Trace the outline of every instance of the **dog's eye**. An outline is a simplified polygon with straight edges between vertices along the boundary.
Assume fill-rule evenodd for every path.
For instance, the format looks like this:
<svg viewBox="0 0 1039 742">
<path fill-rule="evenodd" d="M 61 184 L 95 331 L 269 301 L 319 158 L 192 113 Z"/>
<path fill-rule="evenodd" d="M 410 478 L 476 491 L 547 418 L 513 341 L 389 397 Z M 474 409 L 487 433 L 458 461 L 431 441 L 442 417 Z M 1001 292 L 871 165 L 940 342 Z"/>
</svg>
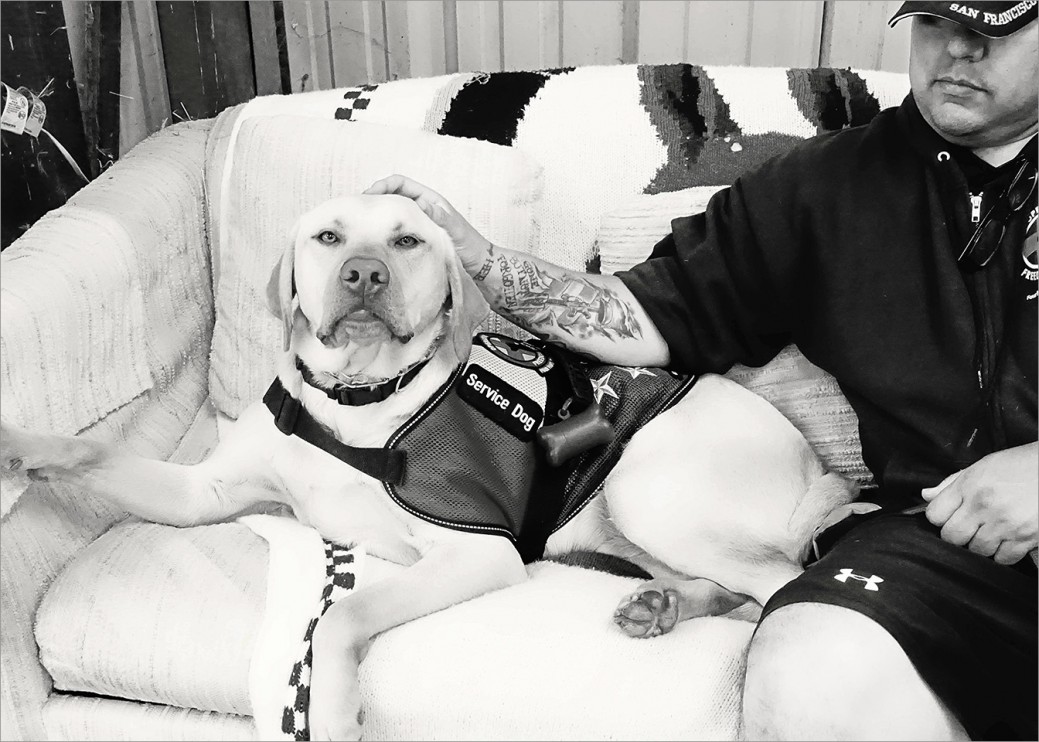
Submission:
<svg viewBox="0 0 1039 742">
<path fill-rule="evenodd" d="M 410 235 L 405 235 L 395 240 L 395 245 L 399 247 L 408 248 L 413 247 L 419 244 L 418 239 Z"/>
<path fill-rule="evenodd" d="M 330 230 L 326 230 L 319 233 L 318 238 L 322 243 L 329 245 L 336 244 L 339 240 L 338 234 Z"/>
</svg>

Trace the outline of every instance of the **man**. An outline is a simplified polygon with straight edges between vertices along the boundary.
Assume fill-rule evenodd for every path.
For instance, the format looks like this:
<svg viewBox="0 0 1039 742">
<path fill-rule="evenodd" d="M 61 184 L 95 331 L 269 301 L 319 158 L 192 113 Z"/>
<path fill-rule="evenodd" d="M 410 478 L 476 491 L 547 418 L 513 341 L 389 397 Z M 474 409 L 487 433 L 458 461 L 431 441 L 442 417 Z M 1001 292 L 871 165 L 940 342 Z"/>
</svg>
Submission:
<svg viewBox="0 0 1039 742">
<path fill-rule="evenodd" d="M 733 363 L 764 364 L 789 342 L 836 377 L 859 417 L 863 454 L 880 486 L 862 497 L 886 505 L 878 514 L 851 517 L 821 535 L 822 557 L 770 599 L 751 645 L 744 694 L 744 733 L 750 738 L 1036 739 L 1037 705 L 1037 574 L 1029 553 L 1039 542 L 1035 227 L 1038 48 L 1036 0 L 1019 2 L 955 3 L 905 2 L 890 23 L 913 16 L 910 66 L 911 94 L 899 108 L 883 111 L 870 125 L 815 137 L 742 177 L 713 198 L 704 214 L 678 219 L 647 261 L 615 276 L 581 275 L 488 243 L 437 194 L 399 175 L 378 182 L 368 192 L 395 192 L 412 197 L 452 235 L 465 265 L 496 309 L 534 333 L 621 365 L 670 365 L 692 372 L 725 372 Z M 568 287 L 599 323 L 561 324 L 556 310 L 535 300 L 549 285 Z M 502 292 L 503 282 L 529 289 Z"/>
</svg>

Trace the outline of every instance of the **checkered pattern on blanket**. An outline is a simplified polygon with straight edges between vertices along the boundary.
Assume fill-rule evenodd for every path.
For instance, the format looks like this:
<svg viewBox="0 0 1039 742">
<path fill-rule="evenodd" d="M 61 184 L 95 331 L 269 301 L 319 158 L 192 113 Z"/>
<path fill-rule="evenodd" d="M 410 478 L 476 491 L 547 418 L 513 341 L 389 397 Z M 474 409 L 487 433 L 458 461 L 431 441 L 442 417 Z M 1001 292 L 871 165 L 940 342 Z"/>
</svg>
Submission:
<svg viewBox="0 0 1039 742">
<path fill-rule="evenodd" d="M 282 731 L 288 739 L 310 740 L 308 719 L 311 672 L 313 656 L 312 643 L 314 632 L 321 616 L 336 602 L 354 589 L 356 576 L 353 568 L 355 557 L 351 550 L 325 540 L 325 560 L 326 580 L 319 602 L 315 607 L 315 615 L 310 621 L 300 646 L 299 659 L 293 666 L 288 682 L 287 700 L 282 717 Z"/>
<path fill-rule="evenodd" d="M 343 92 L 343 103 L 335 112 L 335 118 L 341 120 L 352 120 L 354 111 L 366 110 L 371 99 L 368 94 L 377 89 L 379 85 L 364 85 L 362 86 L 348 89 Z"/>
<path fill-rule="evenodd" d="M 401 81 L 322 92 L 348 102 L 335 110 L 335 118 L 417 127 L 444 135 L 473 138 L 522 149 L 538 149 L 537 138 L 546 132 L 561 140 L 596 136 L 598 119 L 611 118 L 628 126 L 647 113 L 657 139 L 667 147 L 666 159 L 642 190 L 647 193 L 671 191 L 693 186 L 730 183 L 743 172 L 814 134 L 867 123 L 881 108 L 898 103 L 908 90 L 904 75 L 831 68 L 748 68 L 704 67 L 687 64 L 659 64 L 460 74 L 428 79 L 425 86 Z M 536 120 L 546 115 L 544 108 L 557 95 L 575 109 L 568 129 L 542 132 Z M 412 123 L 399 115 L 405 101 L 426 114 Z M 626 78 L 635 81 L 634 98 L 625 95 L 624 85 L 610 86 Z M 604 149 L 602 155 L 615 161 L 625 154 Z M 593 93 L 587 101 L 582 100 L 578 86 Z"/>
</svg>

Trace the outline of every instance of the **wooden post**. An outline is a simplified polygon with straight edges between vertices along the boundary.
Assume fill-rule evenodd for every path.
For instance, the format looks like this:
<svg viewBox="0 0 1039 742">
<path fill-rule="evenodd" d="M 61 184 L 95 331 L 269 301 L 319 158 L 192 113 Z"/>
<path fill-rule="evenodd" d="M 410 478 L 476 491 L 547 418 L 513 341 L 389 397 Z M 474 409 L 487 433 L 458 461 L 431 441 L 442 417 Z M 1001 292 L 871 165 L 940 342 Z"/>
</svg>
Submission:
<svg viewBox="0 0 1039 742">
<path fill-rule="evenodd" d="M 98 63 L 96 84 L 98 89 L 96 101 L 97 138 L 88 142 L 95 151 L 89 154 L 91 171 L 95 176 L 108 167 L 119 157 L 119 142 L 121 95 L 121 72 L 122 2 L 97 2 L 98 10 L 95 14 L 98 21 L 97 49 Z"/>
<path fill-rule="evenodd" d="M 212 117 L 228 107 L 251 99 L 256 93 L 248 9 L 245 2 L 157 2 L 157 7 L 162 46 L 165 58 L 172 118 L 179 121 Z"/>
<path fill-rule="evenodd" d="M 459 50 L 457 9 L 455 0 L 442 0 L 443 8 L 443 16 L 445 60 L 445 73 L 452 74 L 459 71 Z"/>
<path fill-rule="evenodd" d="M 172 120 L 166 78 L 166 71 L 155 3 L 148 0 L 132 0 L 124 3 L 123 58 L 121 88 L 124 97 L 121 101 L 120 154 L 124 153 L 148 136 L 169 124 Z"/>
<path fill-rule="evenodd" d="M 818 67 L 831 67 L 833 31 L 834 27 L 835 5 L 835 0 L 825 0 L 823 6 L 823 12 L 821 30 Z"/>
<path fill-rule="evenodd" d="M 275 16 L 274 2 L 270 0 L 248 2 L 249 20 L 251 33 L 253 66 L 256 83 L 256 95 L 263 95 L 283 93 Z"/>
<path fill-rule="evenodd" d="M 639 50 L 639 27 L 640 5 L 639 0 L 623 0 L 622 7 L 622 41 L 621 64 L 633 64 L 638 62 Z"/>
</svg>

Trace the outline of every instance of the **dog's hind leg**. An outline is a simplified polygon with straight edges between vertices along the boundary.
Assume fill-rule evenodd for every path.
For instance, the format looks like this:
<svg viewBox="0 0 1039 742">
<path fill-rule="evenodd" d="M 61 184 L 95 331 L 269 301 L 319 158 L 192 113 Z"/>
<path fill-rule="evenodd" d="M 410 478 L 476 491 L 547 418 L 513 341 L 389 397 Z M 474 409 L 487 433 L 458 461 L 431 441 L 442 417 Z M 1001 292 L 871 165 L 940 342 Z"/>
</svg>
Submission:
<svg viewBox="0 0 1039 742">
<path fill-rule="evenodd" d="M 614 613 L 614 621 L 627 635 L 638 638 L 648 638 L 669 632 L 681 621 L 699 617 L 724 615 L 730 618 L 757 621 L 761 612 L 761 606 L 748 596 L 732 592 L 708 579 L 689 579 L 666 577 L 652 580 L 641 585 L 630 595 L 623 599 Z"/>
</svg>

